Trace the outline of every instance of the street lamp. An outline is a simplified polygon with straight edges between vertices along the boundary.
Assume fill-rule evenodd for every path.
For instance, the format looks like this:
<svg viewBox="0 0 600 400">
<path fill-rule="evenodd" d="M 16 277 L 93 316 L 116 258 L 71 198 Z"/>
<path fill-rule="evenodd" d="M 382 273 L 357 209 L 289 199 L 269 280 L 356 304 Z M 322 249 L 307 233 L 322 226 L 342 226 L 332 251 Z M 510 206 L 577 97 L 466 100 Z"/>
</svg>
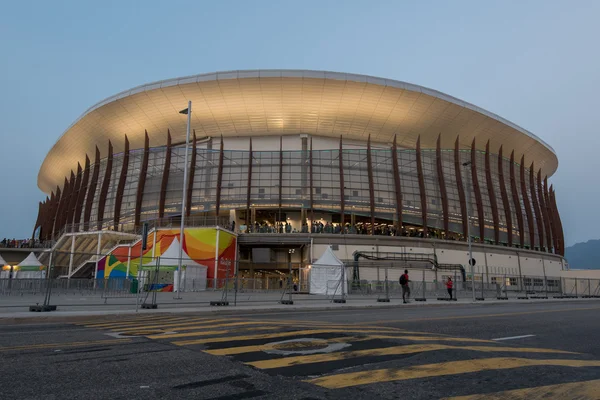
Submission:
<svg viewBox="0 0 600 400">
<path fill-rule="evenodd" d="M 184 231 L 187 192 L 188 176 L 188 153 L 190 137 L 190 131 L 192 107 L 192 102 L 188 100 L 188 107 L 185 109 L 178 112 L 181 114 L 187 115 L 187 122 L 186 139 L 184 161 L 184 174 L 182 196 L 181 221 L 180 222 L 180 244 L 177 274 L 177 278 L 178 282 L 177 287 L 177 299 L 181 299 L 180 293 L 181 289 L 182 261 L 183 253 Z"/>
<path fill-rule="evenodd" d="M 467 218 L 467 235 L 469 258 L 469 264 L 471 267 L 471 274 L 472 292 L 473 302 L 476 302 L 474 282 L 475 280 L 474 265 L 475 263 L 472 256 L 471 229 L 470 228 L 471 223 L 470 218 L 469 208 L 471 207 L 471 187 L 470 182 L 468 179 L 467 194 L 468 197 L 467 202 L 468 204 L 466 208 Z M 462 164 L 466 171 L 467 167 L 471 165 L 471 161 L 467 161 Z"/>
</svg>

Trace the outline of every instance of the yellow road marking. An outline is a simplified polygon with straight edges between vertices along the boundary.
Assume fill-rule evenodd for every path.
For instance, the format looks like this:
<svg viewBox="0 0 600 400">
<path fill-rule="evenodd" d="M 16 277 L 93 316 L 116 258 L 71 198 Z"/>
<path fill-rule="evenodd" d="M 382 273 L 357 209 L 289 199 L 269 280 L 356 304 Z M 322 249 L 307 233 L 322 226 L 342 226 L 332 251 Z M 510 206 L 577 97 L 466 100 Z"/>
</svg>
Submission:
<svg viewBox="0 0 600 400">
<path fill-rule="evenodd" d="M 110 318 L 102 320 L 101 321 L 101 317 L 94 319 L 83 321 L 78 321 L 73 323 L 74 325 L 83 326 L 91 324 L 113 323 L 122 322 L 144 321 L 148 321 L 154 319 L 167 316 L 164 313 L 163 315 L 141 316 L 138 317 L 134 316 L 131 318 L 123 316 L 123 318 Z"/>
<path fill-rule="evenodd" d="M 197 329 L 207 328 L 211 329 L 228 327 L 257 325 L 264 326 L 278 326 L 282 328 L 296 327 L 299 328 L 320 328 L 345 329 L 349 326 L 343 325 L 320 325 L 316 326 L 312 325 L 286 324 L 281 324 L 276 322 L 256 321 L 248 321 L 234 322 L 219 324 L 214 324 L 210 322 L 219 322 L 219 320 L 214 320 L 210 321 L 192 322 L 187 324 L 171 325 L 169 324 L 144 326 L 121 329 L 113 329 L 123 332 L 135 331 L 139 329 L 159 329 L 164 327 L 167 330 L 174 330 L 178 332 L 182 331 L 199 330 Z M 394 333 L 396 332 L 402 332 L 396 328 L 376 328 L 382 332 Z M 374 328 L 360 327 L 357 329 L 376 329 Z M 191 336 L 187 334 L 182 334 L 180 337 Z"/>
<path fill-rule="evenodd" d="M 452 320 L 461 319 L 488 318 L 508 316 L 531 315 L 531 314 L 548 313 L 567 312 L 589 310 L 598 310 L 600 307 L 588 307 L 584 308 L 561 309 L 553 310 L 547 310 L 533 311 L 519 312 L 505 313 L 487 314 L 460 316 L 437 317 L 425 318 L 417 318 L 415 319 L 407 318 L 396 320 L 388 320 L 370 321 L 362 323 L 357 323 L 356 325 L 387 323 L 417 322 L 422 321 Z"/>
<path fill-rule="evenodd" d="M 130 327 L 121 329 L 113 328 L 113 330 L 117 330 L 120 332 L 124 332 L 136 330 L 141 328 L 148 329 L 155 329 L 159 328 L 174 329 L 182 330 L 184 328 L 192 329 L 201 328 L 207 326 L 212 328 L 222 326 L 230 326 L 235 323 L 225 324 L 215 324 L 213 323 L 223 321 L 220 319 L 215 319 L 211 320 L 194 320 L 182 321 L 164 324 L 150 325 L 144 325 L 137 327 Z"/>
<path fill-rule="evenodd" d="M 140 326 L 156 321 L 156 323 L 161 322 L 167 323 L 180 322 L 184 322 L 190 319 L 189 317 L 175 317 L 171 318 L 159 318 L 155 320 L 147 321 L 125 321 L 117 323 L 116 322 L 110 323 L 105 323 L 85 325 L 85 326 L 90 328 L 111 329 L 125 328 L 129 327 Z"/>
<path fill-rule="evenodd" d="M 94 328 L 109 329 L 114 328 L 131 326 L 140 325 L 151 323 L 164 322 L 174 322 L 180 320 L 186 320 L 181 317 L 166 318 L 158 318 L 149 320 L 141 321 L 134 320 L 115 322 L 108 322 L 88 324 L 83 326 L 90 328 Z"/>
<path fill-rule="evenodd" d="M 317 329 L 300 330 L 285 332 L 281 334 L 294 335 L 298 335 L 318 333 L 326 333 L 330 332 L 334 333 L 338 332 L 345 333 L 345 332 L 352 333 L 371 333 L 382 332 L 380 329 L 357 328 L 353 329 L 341 328 L 336 328 L 324 329 L 320 327 L 316 327 Z M 160 338 L 177 338 L 199 336 L 205 336 L 205 333 L 201 331 L 196 332 L 178 333 L 167 335 L 161 335 Z M 382 331 L 387 334 L 396 333 L 392 331 Z M 271 329 L 275 329 L 279 327 L 277 325 Z M 254 328 L 247 328 L 247 330 L 251 330 Z M 228 340 L 235 340 L 233 337 Z M 224 333 L 228 331 L 220 331 Z"/>
<path fill-rule="evenodd" d="M 344 360 L 351 358 L 409 354 L 450 349 L 485 352 L 516 352 L 539 353 L 552 353 L 575 354 L 570 352 L 548 349 L 510 347 L 490 346 L 455 346 L 439 344 L 417 344 L 410 345 L 352 351 L 345 351 L 326 354 L 320 354 L 297 356 L 251 362 L 246 364 L 262 369 L 269 369 L 324 362 Z"/>
<path fill-rule="evenodd" d="M 251 346 L 244 346 L 224 348 L 218 349 L 208 350 L 204 350 L 204 352 L 214 355 L 222 356 L 229 355 L 233 355 L 246 353 L 257 352 L 267 350 L 273 348 L 268 345 L 253 345 Z M 355 342 L 371 340 L 373 338 L 366 336 L 368 337 L 341 337 L 329 339 L 325 339 L 328 343 L 351 342 Z"/>
<path fill-rule="evenodd" d="M 218 337 L 212 338 L 177 341 L 173 342 L 173 344 L 181 346 L 197 344 L 210 343 L 241 341 L 260 339 L 266 339 L 293 336 L 299 336 L 316 334 L 327 333 L 337 333 L 350 332 L 345 330 L 329 329 L 316 329 L 314 330 L 305 330 L 284 332 L 269 334 L 261 334 L 241 336 Z M 369 331 L 365 331 L 367 334 Z"/>
<path fill-rule="evenodd" d="M 266 339 L 291 336 L 304 336 L 316 334 L 327 333 L 369 334 L 368 337 L 372 339 L 402 339 L 418 341 L 449 341 L 472 342 L 496 343 L 488 340 L 445 337 L 415 336 L 402 336 L 403 332 L 397 332 L 401 336 L 383 335 L 376 335 L 381 331 L 377 329 L 371 330 L 343 329 L 311 329 L 309 330 L 301 330 L 269 334 L 262 334 L 242 336 L 238 336 L 218 337 L 202 339 L 197 340 L 193 339 L 173 342 L 173 344 L 182 346 L 187 345 L 233 341 L 242 341 L 258 339 Z M 198 333 L 193 336 L 199 336 L 204 335 L 203 333 Z M 167 335 L 158 336 L 164 339 Z M 192 336 L 193 335 L 185 335 L 176 337 Z"/>
<path fill-rule="evenodd" d="M 498 400 L 502 399 L 521 400 L 538 400 L 554 398 L 573 399 L 598 399 L 600 391 L 600 380 L 592 380 L 590 381 L 576 382 L 543 386 L 521 389 L 512 390 L 494 393 L 479 394 L 448 398 L 448 400 Z"/>
<path fill-rule="evenodd" d="M 81 342 L 73 342 L 55 343 L 39 344 L 25 345 L 9 347 L 0 347 L 0 352 L 7 351 L 23 350 L 36 349 L 53 348 L 60 347 L 82 347 L 95 345 L 112 344 L 131 342 L 131 339 L 116 339 L 112 340 L 104 340 Z"/>
<path fill-rule="evenodd" d="M 497 370 L 536 366 L 592 367 L 600 367 L 600 361 L 549 359 L 544 360 L 516 358 L 488 358 L 486 359 L 476 359 L 421 365 L 400 369 L 393 368 L 337 374 L 308 380 L 306 382 L 318 385 L 326 388 L 334 389 L 376 383 L 431 377 L 453 375 L 490 370 Z"/>
<path fill-rule="evenodd" d="M 75 325 L 92 325 L 111 324 L 133 322 L 139 321 L 140 322 L 162 319 L 168 318 L 172 318 L 174 316 L 167 314 L 152 314 L 154 315 L 140 316 L 131 316 L 123 315 L 112 318 L 102 319 L 101 317 L 94 319 L 83 321 L 74 322 Z"/>
<path fill-rule="evenodd" d="M 379 329 L 389 331 L 400 331 L 405 332 L 403 329 L 394 327 L 377 326 L 375 325 L 372 326 L 366 325 L 357 326 L 352 324 L 344 324 L 324 322 L 302 321 L 284 321 L 262 320 L 257 320 L 261 323 L 270 324 L 276 324 L 288 326 L 311 327 L 318 327 L 341 328 L 362 328 Z"/>
<path fill-rule="evenodd" d="M 490 340 L 455 337 L 437 336 L 400 336 L 378 335 L 374 335 L 373 338 L 388 339 L 402 339 L 416 341 L 442 341 L 463 342 L 486 343 L 497 343 Z"/>
<path fill-rule="evenodd" d="M 190 333 L 176 334 L 155 334 L 146 336 L 149 339 L 168 339 L 181 337 L 192 336 L 203 336 L 222 335 L 226 334 L 235 333 L 247 332 L 249 328 L 239 328 L 241 329 L 223 330 L 216 330 L 202 331 Z M 252 328 L 252 330 L 260 330 L 258 331 L 267 330 L 274 330 L 278 327 L 268 326 L 264 327 L 260 327 Z"/>
</svg>

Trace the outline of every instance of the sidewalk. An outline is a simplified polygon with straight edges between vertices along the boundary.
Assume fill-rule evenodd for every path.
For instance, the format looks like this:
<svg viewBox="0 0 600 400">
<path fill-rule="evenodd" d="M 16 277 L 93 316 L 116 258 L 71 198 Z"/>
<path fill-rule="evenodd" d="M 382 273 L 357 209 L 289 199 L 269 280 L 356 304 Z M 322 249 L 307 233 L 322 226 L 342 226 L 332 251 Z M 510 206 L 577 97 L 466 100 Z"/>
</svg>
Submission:
<svg viewBox="0 0 600 400">
<path fill-rule="evenodd" d="M 439 307 L 456 307 L 472 305 L 483 306 L 497 304 L 558 303 L 572 303 L 596 301 L 600 304 L 600 299 L 561 299 L 499 300 L 493 299 L 473 303 L 472 299 L 460 299 L 456 302 L 440 301 L 431 298 L 424 302 L 411 301 L 407 304 L 402 304 L 402 299 L 393 299 L 388 303 L 377 302 L 376 298 L 360 299 L 349 298 L 345 304 L 334 303 L 327 299 L 312 300 L 308 299 L 298 299 L 296 294 L 293 305 L 284 305 L 275 300 L 243 302 L 235 306 L 231 297 L 229 306 L 212 306 L 208 303 L 189 302 L 184 299 L 162 303 L 157 299 L 158 308 L 153 310 L 139 308 L 136 314 L 167 314 L 190 313 L 221 314 L 256 313 L 286 311 L 311 311 L 390 308 Z M 36 303 L 6 305 L 0 302 L 0 321 L 26 322 L 59 322 L 63 320 L 89 320 L 89 316 L 101 319 L 107 316 L 136 315 L 135 297 L 131 303 L 121 304 L 86 303 L 58 306 L 57 311 L 38 313 L 28 311 L 28 307 Z"/>
</svg>

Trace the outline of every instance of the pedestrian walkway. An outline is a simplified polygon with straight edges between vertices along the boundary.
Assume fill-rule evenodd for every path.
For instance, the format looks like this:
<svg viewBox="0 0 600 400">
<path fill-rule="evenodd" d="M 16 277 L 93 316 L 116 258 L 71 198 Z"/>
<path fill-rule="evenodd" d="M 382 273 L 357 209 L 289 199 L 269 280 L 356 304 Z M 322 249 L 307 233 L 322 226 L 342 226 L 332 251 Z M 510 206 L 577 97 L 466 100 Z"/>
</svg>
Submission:
<svg viewBox="0 0 600 400">
<path fill-rule="evenodd" d="M 104 331 L 117 339 L 140 336 L 207 353 L 216 356 L 225 356 L 263 371 L 268 374 L 288 377 L 333 390 L 362 387 L 365 391 L 372 385 L 424 381 L 429 385 L 448 385 L 448 378 L 457 386 L 465 376 L 481 375 L 480 384 L 468 386 L 469 399 L 478 399 L 492 389 L 488 381 L 489 373 L 501 374 L 504 380 L 522 382 L 523 374 L 552 374 L 558 367 L 562 381 L 554 381 L 554 385 L 545 385 L 523 389 L 522 396 L 516 391 L 515 398 L 538 398 L 523 396 L 534 392 L 536 396 L 550 395 L 555 389 L 566 390 L 571 381 L 580 380 L 576 390 L 585 394 L 598 387 L 598 380 L 589 380 L 591 370 L 597 378 L 600 361 L 581 354 L 553 349 L 513 346 L 479 338 L 457 337 L 377 325 L 329 323 L 325 322 L 272 320 L 230 317 L 165 315 L 161 316 L 130 316 L 97 322 L 93 320 L 77 324 L 85 327 Z"/>
<path fill-rule="evenodd" d="M 488 305 L 513 303 L 522 304 L 576 303 L 597 302 L 599 299 L 551 299 L 513 300 L 509 302 L 498 300 L 493 300 L 473 303 L 471 299 L 461 299 L 457 302 L 435 301 L 420 302 L 412 301 L 408 304 L 402 304 L 401 299 L 392 299 L 390 303 L 378 302 L 374 299 L 348 299 L 346 303 L 334 303 L 330 300 L 324 299 L 315 300 L 303 298 L 296 298 L 293 305 L 285 305 L 278 303 L 278 299 L 258 299 L 236 305 L 231 304 L 227 306 L 212 306 L 207 302 L 182 302 L 173 299 L 172 293 L 164 293 L 163 297 L 158 299 L 158 308 L 153 310 L 136 309 L 135 298 L 131 299 L 124 303 L 105 303 L 99 299 L 92 301 L 78 297 L 65 297 L 58 301 L 52 301 L 51 304 L 57 305 L 57 311 L 41 313 L 28 312 L 28 306 L 43 303 L 21 297 L 5 298 L 0 305 L 0 319 L 29 320 L 76 318 L 85 318 L 85 316 L 107 316 L 121 314 L 140 315 L 170 313 L 174 314 L 197 313 L 209 315 L 215 314 L 247 312 L 286 311 L 314 311 L 330 309 L 349 309 L 390 308 L 455 307 L 477 304 L 483 307 Z"/>
</svg>

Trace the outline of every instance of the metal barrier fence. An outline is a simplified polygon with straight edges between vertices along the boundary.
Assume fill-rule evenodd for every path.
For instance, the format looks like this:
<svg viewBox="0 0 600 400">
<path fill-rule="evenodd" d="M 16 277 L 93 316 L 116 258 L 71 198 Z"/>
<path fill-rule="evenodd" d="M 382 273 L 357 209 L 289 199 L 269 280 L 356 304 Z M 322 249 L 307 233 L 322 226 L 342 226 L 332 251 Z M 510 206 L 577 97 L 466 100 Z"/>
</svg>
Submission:
<svg viewBox="0 0 600 400">
<path fill-rule="evenodd" d="M 22 296 L 28 294 L 34 295 L 44 293 L 48 290 L 52 291 L 53 295 L 66 295 L 66 294 L 87 296 L 96 294 L 105 295 L 113 293 L 131 293 L 132 289 L 132 280 L 121 278 L 113 278 L 111 279 L 29 279 L 0 279 L 0 295 L 11 296 L 9 295 Z"/>
<path fill-rule="evenodd" d="M 207 279 L 205 270 L 204 276 L 193 275 L 190 271 L 178 282 L 177 270 L 170 267 L 143 270 L 135 278 L 79 279 L 0 279 L 0 297 L 5 299 L 0 306 L 20 305 L 27 301 L 37 304 L 42 296 L 52 298 L 51 303 L 63 305 L 101 305 L 106 303 L 137 306 L 144 303 L 195 304 L 229 303 L 238 304 L 254 302 L 291 304 L 295 301 L 324 301 L 335 302 L 358 301 L 388 302 L 392 300 L 402 300 L 408 293 L 401 285 L 399 279 L 405 268 L 397 266 L 360 266 L 360 280 L 353 280 L 355 264 L 347 264 L 304 268 L 271 271 L 265 268 L 251 275 L 245 271 L 235 274 L 237 267 L 225 272 L 225 278 Z M 414 268 L 409 268 L 409 300 L 423 301 L 454 300 L 470 301 L 524 299 L 571 298 L 600 298 L 600 279 L 582 279 L 541 276 L 490 275 L 482 273 L 462 276 L 461 271 L 437 271 L 431 268 Z"/>
<path fill-rule="evenodd" d="M 481 273 L 476 278 L 474 284 L 469 280 L 464 282 L 459 279 L 453 280 L 453 292 L 462 297 L 472 296 L 474 286 L 475 297 L 495 297 L 525 295 L 555 295 L 585 297 L 600 297 L 600 279 L 585 279 L 525 276 L 520 279 L 514 276 L 495 277 L 489 282 L 485 282 L 486 277 Z M 88 295 L 101 294 L 105 296 L 129 294 L 134 294 L 138 291 L 173 291 L 174 282 L 152 282 L 151 277 L 136 279 L 115 278 L 105 279 L 0 279 L 0 295 L 12 295 L 35 294 L 45 291 L 50 286 L 54 294 L 75 294 Z M 221 291 L 225 289 L 251 293 L 270 293 L 283 291 L 287 284 L 287 278 L 253 278 L 237 277 L 214 279 L 194 279 L 182 280 L 182 292 Z M 378 295 L 387 292 L 392 295 L 401 293 L 401 286 L 398 279 L 382 279 L 353 281 L 344 274 L 344 286 L 342 280 L 326 280 L 327 294 L 341 294 L 343 286 L 345 294 L 360 296 Z M 409 286 L 413 296 L 430 297 L 447 294 L 446 280 L 410 279 Z M 292 279 L 293 292 L 307 294 L 311 292 L 310 281 L 299 284 L 296 279 Z"/>
</svg>

